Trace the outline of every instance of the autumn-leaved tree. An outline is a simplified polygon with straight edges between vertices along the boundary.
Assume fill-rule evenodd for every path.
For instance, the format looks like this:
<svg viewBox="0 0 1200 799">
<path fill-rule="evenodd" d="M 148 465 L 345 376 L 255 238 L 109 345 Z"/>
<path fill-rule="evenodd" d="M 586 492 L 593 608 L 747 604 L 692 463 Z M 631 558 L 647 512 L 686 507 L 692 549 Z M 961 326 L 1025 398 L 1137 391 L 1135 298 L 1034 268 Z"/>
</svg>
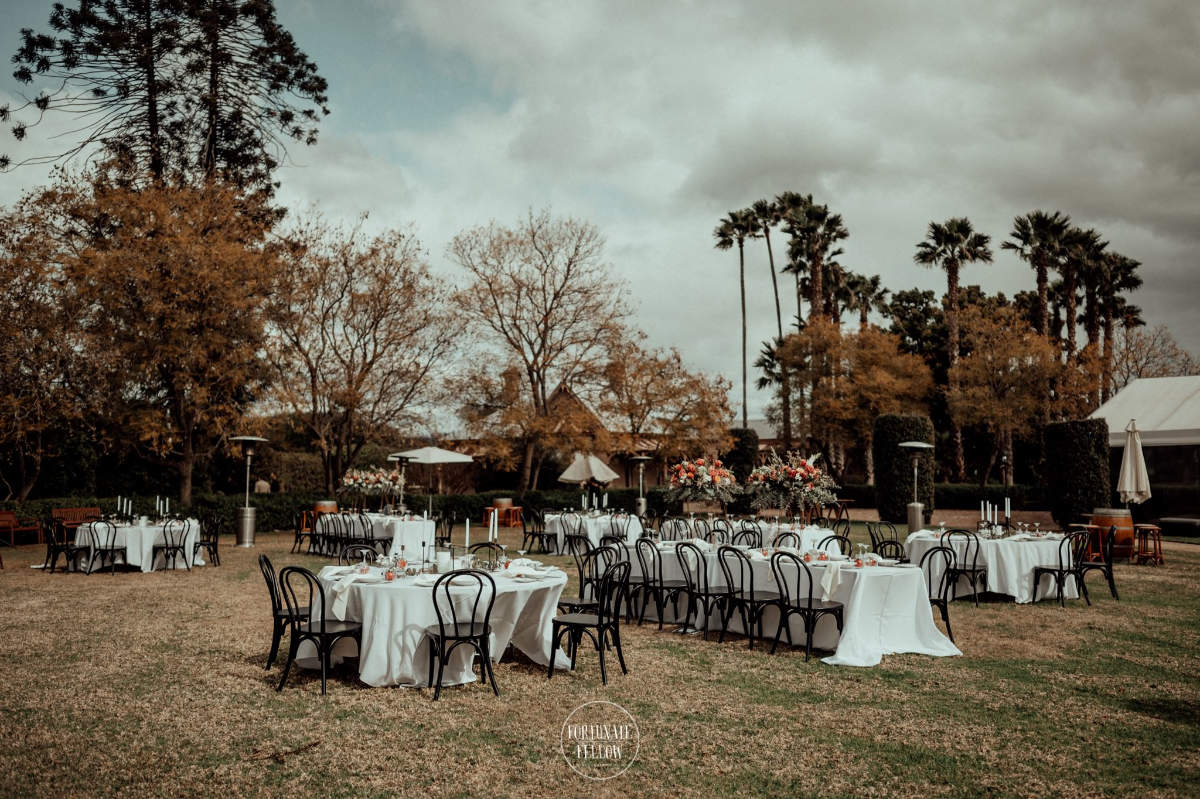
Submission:
<svg viewBox="0 0 1200 799">
<path fill-rule="evenodd" d="M 29 196 L 0 216 L 0 284 L 6 288 L 0 293 L 0 412 L 0 449 L 8 455 L 0 460 L 7 495 L 23 501 L 33 490 L 55 434 L 78 418 L 84 406 L 80 384 L 88 380 L 87 351 L 80 348 L 73 333 L 78 309 L 71 286 L 63 279 L 61 258 L 64 254 L 51 217 L 34 196 Z"/>
<path fill-rule="evenodd" d="M 236 191 L 218 182 L 196 188 L 170 188 L 154 184 L 140 191 L 98 182 L 57 185 L 38 198 L 40 210 L 56 220 L 62 275 L 78 298 L 78 345 L 96 354 L 88 388 L 93 398 L 104 398 L 112 420 L 142 453 L 176 472 L 181 503 L 191 501 L 193 470 L 198 459 L 210 453 L 225 435 L 235 431 L 266 379 L 263 305 L 279 263 L 273 248 L 266 243 L 260 208 L 250 206 Z"/>
<path fill-rule="evenodd" d="M 1122 327 L 1115 334 L 1113 344 L 1112 378 L 1112 389 L 1115 393 L 1136 379 L 1200 374 L 1200 359 L 1181 347 L 1165 324 L 1148 328 L 1136 326 Z"/>
<path fill-rule="evenodd" d="M 963 340 L 968 353 L 951 368 L 954 386 L 948 397 L 951 412 L 959 426 L 978 425 L 988 430 L 994 440 L 986 467 L 981 472 L 981 484 L 985 483 L 1000 454 L 1007 455 L 1009 465 L 1013 464 L 1013 438 L 1032 429 L 1049 397 L 1052 383 L 1059 378 L 1062 368 L 1055 345 L 1026 324 L 1019 311 L 1006 305 L 985 314 L 977 305 L 963 308 L 962 321 Z M 1011 484 L 1011 467 L 1003 476 Z"/>
<path fill-rule="evenodd" d="M 448 314 L 447 289 L 429 273 L 419 241 L 409 232 L 393 230 L 370 236 L 358 226 L 338 229 L 311 219 L 288 234 L 286 252 L 270 299 L 270 359 L 275 380 L 274 399 L 299 422 L 323 461 L 326 491 L 331 491 L 366 443 L 373 441 L 386 445 L 397 440 L 397 429 L 426 421 L 427 403 L 441 387 L 437 380 L 456 334 Z"/>
<path fill-rule="evenodd" d="M 625 285 L 614 278 L 603 258 L 603 240 L 597 228 L 583 221 L 552 218 L 548 212 L 530 212 L 510 228 L 494 222 L 459 233 L 449 245 L 449 254 L 463 268 L 469 281 L 454 297 L 462 316 L 460 322 L 481 334 L 480 348 L 468 368 L 468 384 L 476 386 L 490 385 L 483 399 L 464 401 L 463 416 L 475 433 L 486 430 L 499 415 L 505 416 L 505 426 L 522 432 L 514 455 L 520 466 L 520 492 L 532 487 L 543 458 L 564 445 L 558 418 L 550 402 L 559 385 L 571 390 L 599 382 L 607 352 L 619 340 L 628 311 Z"/>
<path fill-rule="evenodd" d="M 603 372 L 604 379 L 599 408 L 609 417 L 620 422 L 618 446 L 626 452 L 648 454 L 661 459 L 693 457 L 698 453 L 727 451 L 733 442 L 728 430 L 733 416 L 728 401 L 729 383 L 726 379 L 688 370 L 677 350 L 647 350 L 638 341 L 628 340 L 610 350 Z"/>
</svg>

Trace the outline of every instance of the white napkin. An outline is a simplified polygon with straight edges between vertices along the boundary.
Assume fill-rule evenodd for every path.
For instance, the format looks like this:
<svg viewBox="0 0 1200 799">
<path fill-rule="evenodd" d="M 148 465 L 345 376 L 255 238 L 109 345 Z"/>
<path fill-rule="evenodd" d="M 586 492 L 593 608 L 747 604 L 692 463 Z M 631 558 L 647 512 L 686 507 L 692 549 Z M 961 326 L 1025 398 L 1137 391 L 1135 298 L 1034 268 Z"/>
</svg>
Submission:
<svg viewBox="0 0 1200 799">
<path fill-rule="evenodd" d="M 706 552 L 711 550 L 711 546 L 708 542 L 703 539 L 699 538 L 692 538 L 689 542 L 697 546 L 700 550 Z"/>
<path fill-rule="evenodd" d="M 842 562 L 838 561 L 828 561 L 825 565 L 824 574 L 821 580 L 822 594 L 823 599 L 829 600 L 840 585 L 841 577 L 840 573 Z"/>
<path fill-rule="evenodd" d="M 333 584 L 331 591 L 333 598 L 331 605 L 331 614 L 334 618 L 343 619 L 347 609 L 349 596 L 348 590 L 351 584 L 360 579 L 369 576 L 369 574 L 361 574 L 356 570 L 341 577 Z"/>
<path fill-rule="evenodd" d="M 543 564 L 539 561 L 526 558 L 517 558 L 510 561 L 509 570 L 525 571 L 542 568 Z"/>
</svg>

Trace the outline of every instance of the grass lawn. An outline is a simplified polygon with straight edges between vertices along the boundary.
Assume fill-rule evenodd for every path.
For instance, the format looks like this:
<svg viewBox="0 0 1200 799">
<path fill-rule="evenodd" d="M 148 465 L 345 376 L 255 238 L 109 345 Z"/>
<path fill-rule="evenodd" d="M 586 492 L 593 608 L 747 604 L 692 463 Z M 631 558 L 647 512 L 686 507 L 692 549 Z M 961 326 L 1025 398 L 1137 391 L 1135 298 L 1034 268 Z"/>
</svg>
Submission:
<svg viewBox="0 0 1200 799">
<path fill-rule="evenodd" d="M 49 575 L 27 567 L 43 558 L 41 548 L 5 549 L 0 595 L 5 610 L 0 646 L 0 733 L 0 792 L 5 796 L 385 796 L 400 795 L 561 797 L 590 796 L 1197 796 L 1200 784 L 1200 548 L 1169 552 L 1165 568 L 1118 566 L 1119 603 L 1095 579 L 1092 607 L 958 602 L 950 610 L 962 658 L 893 655 L 871 670 L 828 666 L 795 650 L 770 656 L 737 637 L 723 644 L 634 626 L 623 633 L 630 672 L 601 687 L 595 653 L 581 650 L 579 671 L 546 679 L 543 669 L 522 662 L 497 665 L 500 699 L 480 684 L 446 690 L 435 705 L 428 690 L 367 688 L 339 669 L 322 699 L 318 679 L 301 672 L 278 694 L 274 689 L 282 665 L 263 670 L 270 637 L 269 603 L 255 557 L 265 551 L 278 567 L 295 563 L 318 569 L 327 560 L 287 554 L 291 536 L 260 535 L 256 549 L 223 548 L 223 566 L 187 572 Z M 558 754 L 560 727 L 572 709 L 595 698 L 618 702 L 634 715 L 642 733 L 639 759 L 626 774 L 607 782 L 590 783 L 570 770 Z M 520 541 L 503 533 L 511 549 Z"/>
</svg>

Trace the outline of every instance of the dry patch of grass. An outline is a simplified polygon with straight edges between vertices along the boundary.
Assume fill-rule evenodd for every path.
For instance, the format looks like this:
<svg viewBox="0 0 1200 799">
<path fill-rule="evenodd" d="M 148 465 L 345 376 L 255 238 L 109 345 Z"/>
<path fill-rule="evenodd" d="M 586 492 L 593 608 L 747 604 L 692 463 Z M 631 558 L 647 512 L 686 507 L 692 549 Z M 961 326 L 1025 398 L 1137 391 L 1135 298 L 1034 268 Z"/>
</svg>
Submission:
<svg viewBox="0 0 1200 799">
<path fill-rule="evenodd" d="M 595 653 L 581 652 L 579 670 L 546 680 L 543 670 L 524 662 L 499 664 L 500 699 L 479 685 L 447 690 L 435 705 L 426 690 L 367 688 L 344 669 L 332 679 L 328 697 L 319 696 L 319 680 L 303 674 L 275 693 L 280 667 L 263 670 L 269 639 L 268 602 L 255 557 L 319 568 L 326 560 L 288 554 L 289 539 L 269 534 L 253 550 L 223 549 L 224 566 L 186 573 L 49 575 L 27 568 L 42 557 L 34 547 L 6 551 L 0 589 L 5 611 L 0 647 L 1 794 L 12 796 L 120 794 L 133 796 L 388 795 L 419 793 L 443 796 L 689 796 L 792 794 L 822 796 L 1009 796 L 1194 795 L 1200 776 L 1200 689 L 1195 676 L 1200 643 L 1200 551 L 1173 551 L 1166 568 L 1119 567 L 1120 603 L 1095 581 L 1092 607 L 957 602 L 950 613 L 964 658 L 888 657 L 874 669 L 835 668 L 791 650 L 771 656 L 736 637 L 719 643 L 644 627 L 623 631 L 630 672 L 601 687 Z M 585 783 L 558 756 L 560 726 L 573 708 L 594 698 L 618 702 L 636 717 L 642 734 L 639 760 L 624 776 L 607 783 Z M 514 550 L 520 539 L 506 530 L 502 539 Z"/>
</svg>

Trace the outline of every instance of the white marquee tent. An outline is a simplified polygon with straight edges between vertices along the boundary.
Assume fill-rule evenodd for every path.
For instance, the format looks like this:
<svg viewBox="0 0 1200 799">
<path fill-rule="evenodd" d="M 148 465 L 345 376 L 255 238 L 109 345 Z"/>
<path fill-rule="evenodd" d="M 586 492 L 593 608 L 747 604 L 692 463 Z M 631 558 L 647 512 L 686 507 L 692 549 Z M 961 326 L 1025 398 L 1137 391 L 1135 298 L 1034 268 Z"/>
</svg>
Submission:
<svg viewBox="0 0 1200 799">
<path fill-rule="evenodd" d="M 1135 379 L 1091 414 L 1091 418 L 1104 418 L 1108 425 L 1110 446 L 1124 447 L 1126 439 L 1125 427 L 1135 418 L 1142 445 L 1147 447 L 1160 446 L 1200 445 L 1200 375 L 1192 376 Z"/>
</svg>

